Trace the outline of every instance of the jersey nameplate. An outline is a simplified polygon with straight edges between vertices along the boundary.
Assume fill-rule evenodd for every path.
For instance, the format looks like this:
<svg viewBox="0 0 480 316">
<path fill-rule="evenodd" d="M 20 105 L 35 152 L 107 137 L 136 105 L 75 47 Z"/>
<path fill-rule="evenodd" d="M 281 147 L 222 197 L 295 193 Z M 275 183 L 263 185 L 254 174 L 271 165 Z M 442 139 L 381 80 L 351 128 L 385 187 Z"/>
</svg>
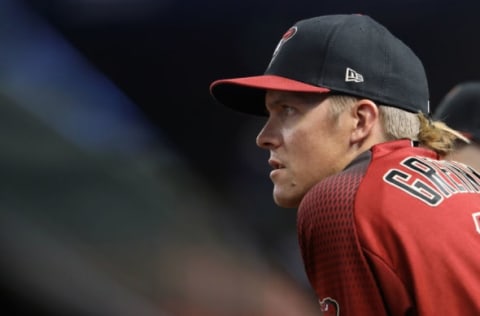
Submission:
<svg viewBox="0 0 480 316">
<path fill-rule="evenodd" d="M 472 168 L 457 162 L 432 160 L 424 157 L 408 157 L 399 164 L 405 168 L 394 168 L 389 170 L 384 174 L 383 179 L 386 183 L 395 187 L 431 206 L 435 206 L 439 204 L 446 198 L 448 198 L 455 194 L 464 193 L 480 192 L 480 174 Z"/>
</svg>

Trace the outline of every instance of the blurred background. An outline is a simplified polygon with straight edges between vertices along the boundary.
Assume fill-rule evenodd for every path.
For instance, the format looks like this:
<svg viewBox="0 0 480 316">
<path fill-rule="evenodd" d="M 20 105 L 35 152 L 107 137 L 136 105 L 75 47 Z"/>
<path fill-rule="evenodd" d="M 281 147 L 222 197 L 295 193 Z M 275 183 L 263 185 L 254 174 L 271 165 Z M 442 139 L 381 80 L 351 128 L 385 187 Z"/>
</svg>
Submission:
<svg viewBox="0 0 480 316">
<path fill-rule="evenodd" d="M 231 111 L 214 102 L 208 91 L 209 83 L 218 78 L 259 74 L 263 72 L 280 37 L 297 20 L 318 15 L 338 13 L 361 13 L 371 15 L 411 47 L 423 61 L 430 81 L 431 103 L 433 109 L 448 90 L 459 81 L 478 80 L 480 48 L 476 33 L 480 26 L 477 16 L 480 5 L 477 1 L 420 0 L 416 1 L 263 1 L 83 0 L 0 0 L 0 170 L 1 174 L 0 211 L 1 290 L 3 299 L 13 315 L 316 315 L 317 304 L 305 278 L 296 239 L 294 210 L 277 208 L 272 201 L 267 153 L 255 147 L 255 136 L 264 121 Z"/>
</svg>

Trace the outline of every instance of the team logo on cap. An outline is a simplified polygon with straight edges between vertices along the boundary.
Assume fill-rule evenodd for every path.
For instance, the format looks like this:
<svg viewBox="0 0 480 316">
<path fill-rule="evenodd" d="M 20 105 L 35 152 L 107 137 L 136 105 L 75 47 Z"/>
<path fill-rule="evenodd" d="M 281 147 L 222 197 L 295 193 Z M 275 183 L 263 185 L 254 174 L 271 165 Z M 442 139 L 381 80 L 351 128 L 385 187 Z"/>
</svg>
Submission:
<svg viewBox="0 0 480 316">
<path fill-rule="evenodd" d="M 298 29 L 297 26 L 293 26 L 283 35 L 281 39 L 277 45 L 275 49 L 272 57 L 268 67 L 270 67 L 270 66 L 281 49 L 286 42 L 290 39 L 296 34 Z"/>
</svg>

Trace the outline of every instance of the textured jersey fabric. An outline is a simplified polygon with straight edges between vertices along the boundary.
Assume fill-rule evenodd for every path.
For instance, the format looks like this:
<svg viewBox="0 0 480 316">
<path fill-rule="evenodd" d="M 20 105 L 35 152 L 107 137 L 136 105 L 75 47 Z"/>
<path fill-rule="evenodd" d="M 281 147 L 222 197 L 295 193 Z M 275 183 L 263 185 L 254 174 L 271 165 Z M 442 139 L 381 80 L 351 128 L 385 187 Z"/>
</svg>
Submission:
<svg viewBox="0 0 480 316">
<path fill-rule="evenodd" d="M 438 160 L 435 153 L 426 149 L 413 146 L 410 140 L 399 140 L 374 146 L 371 151 L 362 155 L 343 171 L 318 183 L 304 197 L 298 211 L 298 236 L 307 275 L 318 297 L 324 315 L 480 315 L 480 174 L 463 164 Z"/>
</svg>

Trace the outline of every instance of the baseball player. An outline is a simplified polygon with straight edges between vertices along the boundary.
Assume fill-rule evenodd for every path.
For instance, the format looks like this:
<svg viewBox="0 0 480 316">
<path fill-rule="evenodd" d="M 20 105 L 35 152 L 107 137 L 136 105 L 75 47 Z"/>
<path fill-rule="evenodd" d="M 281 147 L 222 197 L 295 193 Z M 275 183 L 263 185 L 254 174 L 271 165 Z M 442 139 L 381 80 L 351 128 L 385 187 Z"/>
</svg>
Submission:
<svg viewBox="0 0 480 316">
<path fill-rule="evenodd" d="M 459 131 L 469 139 L 468 143 L 461 141 L 456 143 L 454 151 L 447 156 L 447 158 L 466 163 L 480 171 L 480 81 L 467 81 L 455 85 L 444 97 L 434 112 L 433 117 L 444 122 L 455 129 Z"/>
<path fill-rule="evenodd" d="M 217 101 L 237 111 L 266 116 L 266 121 L 256 140 L 259 147 L 269 151 L 270 177 L 273 183 L 273 199 L 279 206 L 297 208 L 297 225 L 299 242 L 307 275 L 319 301 L 320 315 L 479 315 L 480 308 L 480 174 L 472 168 L 456 162 L 438 159 L 451 151 L 455 140 L 464 136 L 442 123 L 429 119 L 429 94 L 427 80 L 422 63 L 413 51 L 370 16 L 351 14 L 314 17 L 302 20 L 290 27 L 280 40 L 263 75 L 217 80 L 210 85 L 210 92 Z"/>
</svg>

